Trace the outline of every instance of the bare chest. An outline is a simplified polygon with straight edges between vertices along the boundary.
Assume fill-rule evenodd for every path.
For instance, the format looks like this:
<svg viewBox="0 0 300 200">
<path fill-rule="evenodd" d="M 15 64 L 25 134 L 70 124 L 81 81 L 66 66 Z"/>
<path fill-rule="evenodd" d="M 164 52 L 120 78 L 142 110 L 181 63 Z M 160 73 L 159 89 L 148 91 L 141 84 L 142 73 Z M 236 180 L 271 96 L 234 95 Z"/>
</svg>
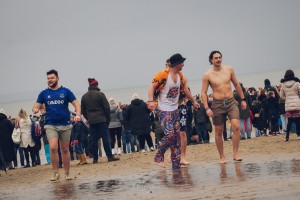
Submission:
<svg viewBox="0 0 300 200">
<path fill-rule="evenodd" d="M 225 85 L 229 85 L 231 80 L 231 74 L 227 71 L 222 71 L 218 72 L 212 72 L 209 77 L 209 82 L 211 86 L 211 87 L 215 88 L 216 87 L 221 87 Z"/>
</svg>

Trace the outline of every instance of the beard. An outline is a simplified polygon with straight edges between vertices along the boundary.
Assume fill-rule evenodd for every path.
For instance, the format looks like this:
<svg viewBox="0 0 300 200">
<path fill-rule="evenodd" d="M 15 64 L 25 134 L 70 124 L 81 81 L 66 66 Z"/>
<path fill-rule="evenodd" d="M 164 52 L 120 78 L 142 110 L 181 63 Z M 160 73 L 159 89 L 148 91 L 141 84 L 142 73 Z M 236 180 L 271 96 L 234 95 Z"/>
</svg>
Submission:
<svg viewBox="0 0 300 200">
<path fill-rule="evenodd" d="M 51 83 L 48 83 L 48 86 L 51 88 L 55 88 L 57 86 L 58 82 L 59 81 L 56 81 L 52 83 L 52 85 L 49 84 Z"/>
</svg>

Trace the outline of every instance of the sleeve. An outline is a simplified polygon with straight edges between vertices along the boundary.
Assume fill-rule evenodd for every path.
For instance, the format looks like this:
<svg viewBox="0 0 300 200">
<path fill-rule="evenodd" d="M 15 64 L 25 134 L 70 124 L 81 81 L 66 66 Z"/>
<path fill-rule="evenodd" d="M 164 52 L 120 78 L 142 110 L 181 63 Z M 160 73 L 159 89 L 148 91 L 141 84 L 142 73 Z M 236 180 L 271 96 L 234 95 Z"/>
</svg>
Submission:
<svg viewBox="0 0 300 200">
<path fill-rule="evenodd" d="M 44 95 L 44 91 L 42 91 L 38 96 L 37 101 L 35 102 L 42 104 L 44 104 L 44 97 L 43 99 Z"/>
<path fill-rule="evenodd" d="M 87 119 L 87 116 L 85 104 L 84 103 L 82 98 L 81 100 L 81 112 L 85 119 Z"/>
<path fill-rule="evenodd" d="M 67 88 L 64 89 L 66 89 L 67 97 L 68 102 L 72 103 L 75 99 L 76 101 L 76 98 L 72 91 Z"/>
<path fill-rule="evenodd" d="M 76 98 L 74 94 L 73 95 L 73 91 L 72 93 L 68 88 L 67 91 L 68 102 L 72 102 L 71 103 L 75 100 L 76 100 Z"/>
<path fill-rule="evenodd" d="M 103 107 L 106 118 L 108 123 L 111 121 L 110 108 L 108 101 L 105 95 L 106 94 L 101 94 L 100 97 L 101 99 L 101 103 Z"/>
</svg>

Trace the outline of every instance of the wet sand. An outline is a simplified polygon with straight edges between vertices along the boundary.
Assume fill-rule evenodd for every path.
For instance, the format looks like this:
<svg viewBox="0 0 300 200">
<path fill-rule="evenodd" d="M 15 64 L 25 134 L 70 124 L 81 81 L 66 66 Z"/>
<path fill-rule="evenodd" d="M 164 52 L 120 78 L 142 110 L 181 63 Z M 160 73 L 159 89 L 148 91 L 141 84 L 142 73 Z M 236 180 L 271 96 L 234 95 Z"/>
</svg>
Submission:
<svg viewBox="0 0 300 200">
<path fill-rule="evenodd" d="M 71 173 L 76 178 L 72 181 L 61 180 L 55 183 L 49 181 L 52 171 L 50 166 L 43 165 L 32 168 L 9 170 L 7 174 L 0 172 L 0 199 L 120 199 L 192 199 L 300 199 L 300 140 L 296 140 L 296 134 L 291 134 L 290 142 L 284 142 L 284 135 L 256 138 L 240 141 L 240 155 L 244 160 L 240 163 L 232 161 L 232 141 L 224 142 L 225 155 L 227 160 L 227 164 L 219 164 L 217 149 L 214 143 L 188 146 L 187 153 L 187 158 L 191 165 L 179 170 L 172 170 L 170 164 L 166 163 L 166 169 L 159 168 L 153 161 L 154 152 L 127 154 L 121 156 L 121 161 L 108 163 L 105 158 L 100 158 L 100 163 L 77 166 L 75 160 L 71 164 Z M 59 174 L 63 175 L 62 169 Z M 89 164 L 93 161 L 89 159 Z"/>
</svg>

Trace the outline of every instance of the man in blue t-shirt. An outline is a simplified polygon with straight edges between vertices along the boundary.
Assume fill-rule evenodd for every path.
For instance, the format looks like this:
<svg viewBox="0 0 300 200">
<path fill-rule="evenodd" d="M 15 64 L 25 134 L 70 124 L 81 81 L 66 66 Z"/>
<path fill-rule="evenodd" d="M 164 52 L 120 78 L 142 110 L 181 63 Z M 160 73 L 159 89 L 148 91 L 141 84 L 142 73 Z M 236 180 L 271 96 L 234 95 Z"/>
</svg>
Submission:
<svg viewBox="0 0 300 200">
<path fill-rule="evenodd" d="M 55 70 L 50 70 L 47 74 L 48 85 L 49 87 L 41 92 L 38 97 L 33 109 L 34 114 L 38 113 L 42 108 L 43 103 L 45 105 L 46 113 L 45 124 L 44 128 L 45 128 L 50 147 L 51 153 L 51 161 L 54 173 L 50 180 L 53 181 L 57 181 L 59 178 L 58 167 L 59 169 L 58 161 L 59 163 L 58 150 L 58 144 L 60 144 L 60 148 L 62 153 L 62 158 L 65 175 L 66 180 L 73 180 L 69 173 L 70 161 L 69 145 L 70 137 L 72 126 L 70 120 L 70 113 L 67 105 L 71 102 L 75 109 L 76 115 L 74 119 L 76 121 L 80 121 L 81 110 L 79 103 L 73 93 L 69 89 L 59 85 L 58 82 L 59 81 L 58 72 Z"/>
</svg>

